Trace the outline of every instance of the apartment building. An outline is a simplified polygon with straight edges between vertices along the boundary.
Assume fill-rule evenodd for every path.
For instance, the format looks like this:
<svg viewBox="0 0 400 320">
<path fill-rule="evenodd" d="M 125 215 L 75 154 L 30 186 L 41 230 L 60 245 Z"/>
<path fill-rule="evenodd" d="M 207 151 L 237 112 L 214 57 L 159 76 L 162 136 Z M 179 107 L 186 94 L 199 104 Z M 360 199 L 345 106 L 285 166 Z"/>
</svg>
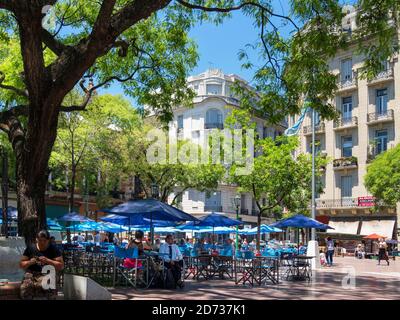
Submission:
<svg viewBox="0 0 400 320">
<path fill-rule="evenodd" d="M 364 185 L 364 177 L 366 173 L 368 164 L 379 154 L 397 145 L 400 141 L 400 64 L 397 56 L 382 62 L 382 71 L 371 81 L 361 79 L 358 75 L 358 70 L 363 64 L 363 58 L 356 54 L 356 44 L 345 51 L 340 51 L 328 64 L 332 73 L 337 74 L 338 89 L 332 102 L 340 113 L 340 118 L 335 121 L 325 121 L 316 115 L 316 150 L 332 160 L 324 170 L 321 182 L 324 192 L 317 196 L 317 219 L 328 223 L 335 228 L 332 232 L 343 238 L 359 237 L 373 233 L 380 234 L 390 238 L 396 238 L 399 233 L 398 222 L 400 214 L 399 205 L 395 209 L 383 205 L 377 212 L 373 210 L 373 196 L 369 194 Z M 304 120 L 300 134 L 301 144 L 299 152 L 311 152 L 312 133 L 311 120 L 311 113 Z M 348 32 L 355 27 L 355 13 L 352 9 L 349 15 L 344 19 Z M 297 117 L 289 117 L 289 126 L 293 125 Z"/>
<path fill-rule="evenodd" d="M 226 118 L 233 109 L 239 107 L 239 101 L 232 92 L 231 87 L 234 82 L 238 81 L 247 86 L 247 81 L 234 74 L 224 74 L 220 69 L 210 69 L 202 73 L 188 78 L 188 84 L 196 93 L 194 100 L 194 108 L 188 108 L 184 106 L 174 108 L 174 118 L 169 125 L 170 131 L 169 130 L 170 138 L 183 139 L 187 139 L 195 143 L 202 145 L 208 129 L 223 129 Z M 180 200 L 181 208 L 186 212 L 196 215 L 203 215 L 213 211 L 226 213 L 232 217 L 236 217 L 236 208 L 233 200 L 237 194 L 237 188 L 231 185 L 221 184 L 217 189 L 210 192 L 201 192 L 197 190 L 189 190 L 184 193 Z M 240 217 L 243 221 L 251 225 L 256 224 L 257 218 L 257 209 L 251 194 L 241 193 Z M 257 126 L 258 135 L 265 137 L 275 137 L 283 134 L 286 124 L 275 126 L 267 126 L 265 119 L 258 118 L 254 117 L 253 120 Z M 264 219 L 263 223 L 269 223 L 269 220 Z M 171 194 L 171 199 L 175 195 Z"/>
</svg>

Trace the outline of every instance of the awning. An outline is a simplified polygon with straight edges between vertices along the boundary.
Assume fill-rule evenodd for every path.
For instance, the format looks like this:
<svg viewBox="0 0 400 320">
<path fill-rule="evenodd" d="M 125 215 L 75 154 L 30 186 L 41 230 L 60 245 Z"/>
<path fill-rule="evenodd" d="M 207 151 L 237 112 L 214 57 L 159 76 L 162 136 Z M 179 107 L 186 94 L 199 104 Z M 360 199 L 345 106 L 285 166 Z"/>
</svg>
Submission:
<svg viewBox="0 0 400 320">
<path fill-rule="evenodd" d="M 316 220 L 324 224 L 329 224 L 329 216 L 325 216 L 321 215 L 320 216 L 316 216 Z"/>
<path fill-rule="evenodd" d="M 395 221 L 396 220 L 373 220 L 371 221 L 362 221 L 362 225 L 360 234 L 364 236 L 366 236 L 375 233 L 384 236 L 388 238 L 392 238 L 394 229 Z"/>
<path fill-rule="evenodd" d="M 330 226 L 335 229 L 329 229 L 328 228 L 327 233 L 333 233 L 348 234 L 357 235 L 358 228 L 359 224 L 359 221 L 331 221 L 333 220 L 329 221 L 329 226 Z"/>
</svg>

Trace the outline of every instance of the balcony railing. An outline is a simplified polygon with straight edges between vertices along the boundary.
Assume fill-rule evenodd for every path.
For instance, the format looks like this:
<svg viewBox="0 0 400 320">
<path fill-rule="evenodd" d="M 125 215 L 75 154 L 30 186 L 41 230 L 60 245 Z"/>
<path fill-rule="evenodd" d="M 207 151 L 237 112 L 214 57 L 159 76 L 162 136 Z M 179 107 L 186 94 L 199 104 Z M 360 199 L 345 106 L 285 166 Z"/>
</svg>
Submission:
<svg viewBox="0 0 400 320">
<path fill-rule="evenodd" d="M 358 164 L 358 161 L 356 157 L 352 156 L 353 157 L 344 157 L 336 159 L 334 159 L 333 164 L 333 169 L 336 170 L 348 169 L 357 168 Z"/>
<path fill-rule="evenodd" d="M 257 216 L 259 214 L 259 210 L 253 209 L 252 209 L 251 213 L 253 216 Z"/>
<path fill-rule="evenodd" d="M 332 208 L 351 207 L 358 207 L 358 198 L 342 198 L 340 199 L 326 199 L 322 200 L 320 199 L 316 199 L 316 204 L 317 208 Z"/>
<path fill-rule="evenodd" d="M 325 131 L 325 125 L 323 122 L 315 126 L 315 133 L 324 133 Z M 308 126 L 304 126 L 303 129 L 303 133 L 304 135 L 308 135 L 312 134 L 312 126 L 310 125 Z"/>
<path fill-rule="evenodd" d="M 351 127 L 356 127 L 358 124 L 358 118 L 355 116 L 351 117 L 343 117 L 339 119 L 334 121 L 334 129 L 343 129 Z"/>
<path fill-rule="evenodd" d="M 204 209 L 204 211 L 208 212 L 209 211 L 220 212 L 224 211 L 222 209 L 222 206 L 218 205 L 209 205 L 205 204 Z"/>
<path fill-rule="evenodd" d="M 369 123 L 380 122 L 393 121 L 394 119 L 394 113 L 392 109 L 391 109 L 382 112 L 368 113 L 367 118 L 367 122 Z"/>
<path fill-rule="evenodd" d="M 199 95 L 195 97 L 195 102 L 199 102 L 211 97 L 218 97 L 233 105 L 239 105 L 239 100 L 233 97 L 226 96 L 217 94 L 209 94 L 207 95 Z"/>
<path fill-rule="evenodd" d="M 249 215 L 249 210 L 247 209 L 241 209 L 240 212 L 241 215 Z"/>
<path fill-rule="evenodd" d="M 358 207 L 363 208 L 367 208 L 364 206 L 359 206 L 359 200 L 358 198 L 344 197 L 345 198 L 333 199 L 316 199 L 316 207 L 320 209 L 323 208 L 352 208 L 350 207 L 356 208 Z M 382 201 L 378 201 L 375 203 L 379 206 L 389 206 L 386 204 Z"/>
<path fill-rule="evenodd" d="M 389 80 L 392 80 L 394 77 L 394 71 L 393 67 L 390 67 L 380 72 L 372 79 L 368 81 L 368 84 L 372 84 Z"/>
<path fill-rule="evenodd" d="M 207 129 L 220 129 L 222 130 L 224 128 L 224 124 L 222 123 L 205 123 L 204 128 Z"/>
<path fill-rule="evenodd" d="M 352 75 L 350 78 L 346 79 L 341 79 L 341 75 L 339 73 L 338 78 L 338 90 L 340 91 L 344 91 L 354 89 L 357 87 L 357 72 L 353 71 Z"/>
</svg>

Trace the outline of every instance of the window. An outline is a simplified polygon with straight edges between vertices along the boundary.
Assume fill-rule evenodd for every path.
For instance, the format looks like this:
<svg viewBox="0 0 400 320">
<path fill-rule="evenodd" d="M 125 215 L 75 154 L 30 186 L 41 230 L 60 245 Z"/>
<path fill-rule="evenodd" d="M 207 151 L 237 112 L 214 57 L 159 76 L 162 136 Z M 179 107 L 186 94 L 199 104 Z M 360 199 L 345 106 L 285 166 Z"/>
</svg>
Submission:
<svg viewBox="0 0 400 320">
<path fill-rule="evenodd" d="M 352 195 L 352 177 L 351 175 L 349 176 L 342 176 L 341 179 L 341 197 L 351 197 Z"/>
<path fill-rule="evenodd" d="M 208 95 L 221 95 L 222 93 L 222 86 L 218 84 L 207 84 L 206 86 L 206 90 Z"/>
<path fill-rule="evenodd" d="M 177 118 L 177 122 L 178 130 L 184 129 L 183 128 L 183 115 L 179 115 Z"/>
<path fill-rule="evenodd" d="M 206 193 L 205 204 L 205 211 L 221 211 L 221 191 L 212 191 L 214 192 Z"/>
<path fill-rule="evenodd" d="M 379 154 L 387 150 L 388 136 L 387 130 L 377 130 L 375 133 L 376 152 L 376 154 Z"/>
<path fill-rule="evenodd" d="M 352 155 L 352 136 L 344 136 L 346 137 L 342 137 L 342 157 L 351 157 Z"/>
<path fill-rule="evenodd" d="M 268 127 L 265 127 L 264 125 L 263 130 L 263 139 L 267 138 L 268 136 Z"/>
<path fill-rule="evenodd" d="M 351 97 L 346 97 L 342 98 L 342 118 L 345 119 L 351 119 L 352 115 L 352 97 L 350 96 Z"/>
<path fill-rule="evenodd" d="M 380 72 L 381 70 L 381 72 L 385 71 L 389 69 L 389 61 L 387 60 L 385 60 L 381 62 Z"/>
<path fill-rule="evenodd" d="M 388 97 L 387 93 L 387 89 L 385 88 L 386 89 L 381 89 L 376 91 L 376 112 L 378 115 L 382 115 L 386 113 L 387 111 Z"/>
<path fill-rule="evenodd" d="M 321 141 L 317 139 L 315 141 L 315 152 L 316 154 L 320 153 L 322 148 L 321 147 Z M 310 142 L 309 145 L 309 152 L 312 153 L 312 142 Z"/>
<path fill-rule="evenodd" d="M 350 58 L 348 59 L 346 59 L 342 60 L 341 65 L 341 80 L 343 81 L 347 81 L 352 80 L 352 59 Z"/>
<path fill-rule="evenodd" d="M 223 129 L 222 128 L 223 124 L 223 120 L 222 113 L 220 110 L 216 109 L 211 109 L 207 111 L 206 116 L 206 129 L 217 128 Z"/>
</svg>

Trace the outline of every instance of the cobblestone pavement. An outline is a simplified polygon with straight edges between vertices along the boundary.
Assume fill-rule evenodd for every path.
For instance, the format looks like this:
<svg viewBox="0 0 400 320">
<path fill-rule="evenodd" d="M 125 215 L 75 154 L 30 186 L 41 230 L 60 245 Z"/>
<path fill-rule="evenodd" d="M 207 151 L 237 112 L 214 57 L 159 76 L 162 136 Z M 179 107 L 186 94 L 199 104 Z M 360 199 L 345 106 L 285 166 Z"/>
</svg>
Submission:
<svg viewBox="0 0 400 320">
<path fill-rule="evenodd" d="M 235 285 L 234 281 L 228 280 L 211 280 L 205 281 L 187 280 L 185 289 L 169 290 L 156 289 L 138 290 L 130 288 L 124 288 L 110 289 L 114 300 L 147 299 L 174 300 L 197 299 L 211 300 L 216 299 L 286 299 L 297 300 L 324 299 L 328 300 L 347 299 L 365 300 L 378 299 L 400 299 L 400 258 L 395 261 L 391 260 L 388 267 L 384 261 L 378 266 L 376 260 L 359 260 L 352 257 L 335 257 L 333 267 L 324 267 L 314 273 L 312 282 L 301 282 L 283 281 L 278 285 L 269 285 L 249 287 L 248 285 Z M 350 275 L 354 275 L 354 281 L 347 281 Z"/>
</svg>

